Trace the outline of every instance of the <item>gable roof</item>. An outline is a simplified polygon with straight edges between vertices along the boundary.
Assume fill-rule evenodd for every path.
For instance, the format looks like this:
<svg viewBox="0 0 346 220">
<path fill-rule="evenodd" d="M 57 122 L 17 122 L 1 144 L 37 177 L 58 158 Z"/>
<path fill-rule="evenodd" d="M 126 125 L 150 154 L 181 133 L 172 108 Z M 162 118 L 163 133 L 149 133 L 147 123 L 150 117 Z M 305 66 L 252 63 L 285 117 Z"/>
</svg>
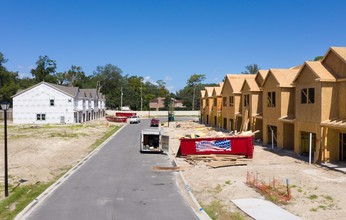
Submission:
<svg viewBox="0 0 346 220">
<path fill-rule="evenodd" d="M 227 74 L 225 77 L 225 81 L 222 88 L 221 93 L 223 92 L 223 89 L 226 84 L 227 80 L 229 82 L 231 87 L 232 87 L 233 93 L 239 93 L 241 92 L 241 88 L 245 79 L 253 77 L 255 75 L 247 74 Z"/>
<path fill-rule="evenodd" d="M 74 97 L 76 97 L 79 91 L 79 88 L 77 87 L 72 87 L 60 85 L 55 84 L 51 83 L 45 83 L 51 86 L 52 87 L 56 88 L 58 90 L 70 95 Z"/>
<path fill-rule="evenodd" d="M 256 77 L 256 75 L 250 75 L 253 77 L 247 77 L 244 81 L 241 87 L 241 90 L 243 90 L 244 85 L 247 84 L 248 84 L 248 85 L 250 89 L 250 91 L 256 92 L 260 91 L 259 87 L 255 79 Z"/>
<path fill-rule="evenodd" d="M 80 93 L 84 93 L 86 96 L 87 97 L 89 96 L 91 98 L 97 98 L 99 97 L 96 89 L 92 89 L 88 88 L 90 89 L 80 89 Z"/>
<path fill-rule="evenodd" d="M 12 96 L 12 98 L 19 95 L 24 93 L 40 85 L 45 85 L 57 90 L 73 98 L 78 97 L 80 98 L 85 97 L 90 97 L 94 98 L 96 97 L 100 99 L 105 100 L 105 96 L 101 93 L 99 93 L 98 94 L 97 89 L 80 89 L 77 87 L 72 87 L 61 85 L 50 83 L 42 81 L 43 82 L 41 82 L 30 87 L 24 90 L 19 91 L 19 92 Z"/>
<path fill-rule="evenodd" d="M 292 82 L 294 82 L 297 80 L 304 68 L 308 68 L 315 74 L 319 81 L 323 81 L 334 82 L 336 81 L 336 78 L 324 67 L 320 61 L 306 61 L 296 76 Z"/>
<path fill-rule="evenodd" d="M 258 80 L 258 79 L 260 76 L 263 80 L 263 82 L 261 84 L 264 82 L 264 78 L 265 79 L 269 71 L 270 70 L 258 70 L 257 75 L 256 73 L 255 79 L 258 85 L 258 86 L 262 86 L 258 84 L 260 83 Z"/>
<path fill-rule="evenodd" d="M 24 93 L 32 89 L 41 85 L 45 85 L 55 89 L 67 95 L 72 97 L 76 97 L 79 91 L 79 88 L 77 87 L 71 87 L 49 83 L 43 81 L 30 87 L 24 90 L 19 91 L 19 92 L 12 96 L 12 98 Z"/>
<path fill-rule="evenodd" d="M 214 87 L 212 95 L 213 94 L 214 96 L 214 92 L 216 96 L 220 96 L 221 94 L 222 87 Z"/>
<path fill-rule="evenodd" d="M 200 97 L 203 98 L 204 98 L 206 91 L 207 90 L 200 90 Z"/>
<path fill-rule="evenodd" d="M 278 84 L 278 87 L 293 87 L 292 84 L 297 75 L 300 70 L 301 69 L 269 69 L 268 75 L 267 76 L 262 84 L 263 87 L 265 83 L 266 83 L 269 76 L 272 75 L 276 80 Z"/>
<path fill-rule="evenodd" d="M 321 62 L 323 62 L 329 53 L 332 51 L 341 59 L 346 63 L 346 47 L 330 47 L 323 58 L 322 58 Z"/>
<path fill-rule="evenodd" d="M 213 88 L 215 87 L 205 87 L 206 93 L 205 92 L 205 97 L 211 97 L 212 96 Z"/>
</svg>

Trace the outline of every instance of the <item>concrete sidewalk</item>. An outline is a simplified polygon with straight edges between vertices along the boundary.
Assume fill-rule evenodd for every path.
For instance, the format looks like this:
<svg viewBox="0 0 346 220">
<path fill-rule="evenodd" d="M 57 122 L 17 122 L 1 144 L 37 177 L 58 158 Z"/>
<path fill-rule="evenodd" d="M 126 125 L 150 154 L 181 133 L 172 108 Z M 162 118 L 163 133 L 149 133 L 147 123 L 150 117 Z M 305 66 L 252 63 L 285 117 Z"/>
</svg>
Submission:
<svg viewBox="0 0 346 220">
<path fill-rule="evenodd" d="M 269 220 L 267 219 L 276 220 L 298 220 L 302 219 L 285 210 L 271 202 L 267 201 L 263 199 L 253 198 L 246 198 L 244 199 L 236 199 L 232 200 L 233 203 L 243 211 L 253 218 L 257 220 Z"/>
<path fill-rule="evenodd" d="M 335 163 L 321 163 L 321 166 L 337 171 L 341 172 L 346 174 L 346 163 L 342 162 L 339 162 Z"/>
</svg>

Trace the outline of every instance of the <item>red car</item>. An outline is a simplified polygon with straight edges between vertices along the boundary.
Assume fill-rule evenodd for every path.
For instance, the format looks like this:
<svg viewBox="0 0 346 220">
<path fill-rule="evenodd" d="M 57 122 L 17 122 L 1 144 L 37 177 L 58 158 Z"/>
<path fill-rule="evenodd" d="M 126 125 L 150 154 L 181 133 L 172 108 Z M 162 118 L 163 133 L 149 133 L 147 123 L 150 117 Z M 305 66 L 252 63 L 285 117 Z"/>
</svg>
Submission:
<svg viewBox="0 0 346 220">
<path fill-rule="evenodd" d="M 152 118 L 150 123 L 150 127 L 159 127 L 159 119 L 155 118 Z"/>
</svg>

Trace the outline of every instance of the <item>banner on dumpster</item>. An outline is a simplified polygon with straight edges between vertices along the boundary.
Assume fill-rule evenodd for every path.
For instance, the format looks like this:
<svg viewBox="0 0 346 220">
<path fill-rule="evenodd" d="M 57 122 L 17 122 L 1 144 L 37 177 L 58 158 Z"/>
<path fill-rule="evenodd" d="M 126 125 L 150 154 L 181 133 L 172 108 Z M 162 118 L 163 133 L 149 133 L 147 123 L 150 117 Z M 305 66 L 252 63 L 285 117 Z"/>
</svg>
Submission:
<svg viewBox="0 0 346 220">
<path fill-rule="evenodd" d="M 231 151 L 231 140 L 213 140 L 211 141 L 203 141 L 195 142 L 196 144 L 196 150 L 197 152 L 210 151 Z"/>
</svg>

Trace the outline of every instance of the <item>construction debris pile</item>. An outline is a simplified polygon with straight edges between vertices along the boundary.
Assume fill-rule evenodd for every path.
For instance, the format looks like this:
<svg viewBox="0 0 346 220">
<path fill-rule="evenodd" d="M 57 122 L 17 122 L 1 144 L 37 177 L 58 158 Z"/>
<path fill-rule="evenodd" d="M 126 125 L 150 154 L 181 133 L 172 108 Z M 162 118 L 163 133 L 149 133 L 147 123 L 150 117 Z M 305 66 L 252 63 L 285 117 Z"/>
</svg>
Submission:
<svg viewBox="0 0 346 220">
<path fill-rule="evenodd" d="M 215 168 L 225 167 L 232 166 L 244 166 L 248 164 L 246 162 L 250 161 L 252 159 L 248 159 L 243 156 L 231 155 L 211 154 L 209 155 L 188 155 L 185 157 L 185 161 L 190 164 L 193 165 L 197 165 L 199 161 L 200 162 L 203 161 L 208 167 Z"/>
<path fill-rule="evenodd" d="M 184 122 L 180 122 L 175 124 L 175 127 L 180 129 L 182 130 L 186 130 L 191 131 L 192 128 L 194 132 L 195 133 L 189 133 L 182 136 L 176 137 L 179 138 L 194 138 L 203 137 L 201 138 L 208 137 L 219 137 L 240 136 L 250 136 L 254 135 L 254 134 L 259 131 L 254 132 L 250 131 L 236 132 L 228 132 L 222 129 L 218 130 L 212 127 L 206 127 L 205 125 L 194 123 L 196 122 L 191 121 L 188 121 Z"/>
</svg>

